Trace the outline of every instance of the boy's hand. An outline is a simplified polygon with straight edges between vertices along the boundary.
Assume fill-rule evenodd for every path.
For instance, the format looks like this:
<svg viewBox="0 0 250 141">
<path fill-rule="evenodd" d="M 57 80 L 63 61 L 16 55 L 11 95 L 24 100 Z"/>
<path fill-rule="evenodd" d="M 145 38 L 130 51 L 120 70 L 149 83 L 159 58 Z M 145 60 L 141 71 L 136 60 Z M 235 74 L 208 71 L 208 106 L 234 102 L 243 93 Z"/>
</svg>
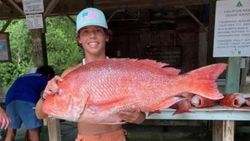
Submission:
<svg viewBox="0 0 250 141">
<path fill-rule="evenodd" d="M 124 121 L 131 123 L 139 124 L 143 122 L 145 118 L 145 114 L 142 112 L 134 110 L 135 111 L 120 111 L 118 114 L 119 117 Z"/>
<path fill-rule="evenodd" d="M 48 83 L 42 95 L 42 99 L 43 97 L 45 100 L 48 95 L 52 95 L 56 93 L 59 94 L 60 90 L 57 84 L 57 82 L 62 81 L 64 80 L 59 76 L 56 76 L 49 81 L 48 82 Z"/>
</svg>

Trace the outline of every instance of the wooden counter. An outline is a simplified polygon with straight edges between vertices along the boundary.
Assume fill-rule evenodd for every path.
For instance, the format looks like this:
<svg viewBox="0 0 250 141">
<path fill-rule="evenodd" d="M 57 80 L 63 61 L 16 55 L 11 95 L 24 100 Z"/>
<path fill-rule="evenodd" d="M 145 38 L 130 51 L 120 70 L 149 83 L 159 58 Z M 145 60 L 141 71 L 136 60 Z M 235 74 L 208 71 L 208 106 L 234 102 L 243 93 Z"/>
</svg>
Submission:
<svg viewBox="0 0 250 141">
<path fill-rule="evenodd" d="M 215 107 L 205 108 L 194 108 L 190 109 L 190 112 L 186 113 L 173 115 L 175 109 L 166 109 L 162 110 L 160 114 L 154 114 L 146 118 L 146 119 L 150 119 L 171 120 L 212 120 L 213 122 L 213 141 L 234 141 L 235 127 L 235 121 L 250 121 L 250 107 L 235 108 L 220 106 L 213 106 Z"/>
<path fill-rule="evenodd" d="M 147 119 L 156 119 L 175 120 L 224 120 L 243 121 L 250 121 L 250 107 L 235 108 L 220 106 L 213 106 L 215 107 L 203 108 L 194 108 L 190 109 L 190 112 L 181 114 L 177 114 L 173 115 L 175 109 L 166 109 L 162 110 L 160 114 L 156 113 L 149 116 Z"/>
</svg>

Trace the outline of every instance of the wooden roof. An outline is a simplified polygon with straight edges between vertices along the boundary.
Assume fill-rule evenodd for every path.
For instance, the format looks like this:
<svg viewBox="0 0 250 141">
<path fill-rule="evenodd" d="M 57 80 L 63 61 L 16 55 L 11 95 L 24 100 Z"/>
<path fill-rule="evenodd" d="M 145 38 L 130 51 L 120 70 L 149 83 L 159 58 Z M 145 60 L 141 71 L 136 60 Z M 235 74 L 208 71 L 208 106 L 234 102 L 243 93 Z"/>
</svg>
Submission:
<svg viewBox="0 0 250 141">
<path fill-rule="evenodd" d="M 59 16 L 74 15 L 76 14 L 85 7 L 87 7 L 92 5 L 99 8 L 103 10 L 111 16 L 113 12 L 121 9 L 126 10 L 142 10 L 149 9 L 153 10 L 164 9 L 172 9 L 177 8 L 181 6 L 198 6 L 202 5 L 209 4 L 209 0 L 84 0 L 44 0 L 44 14 L 46 17 L 49 16 Z M 25 14 L 24 15 L 22 4 L 22 0 L 0 0 L 0 20 L 14 19 L 19 18 L 24 18 Z"/>
</svg>

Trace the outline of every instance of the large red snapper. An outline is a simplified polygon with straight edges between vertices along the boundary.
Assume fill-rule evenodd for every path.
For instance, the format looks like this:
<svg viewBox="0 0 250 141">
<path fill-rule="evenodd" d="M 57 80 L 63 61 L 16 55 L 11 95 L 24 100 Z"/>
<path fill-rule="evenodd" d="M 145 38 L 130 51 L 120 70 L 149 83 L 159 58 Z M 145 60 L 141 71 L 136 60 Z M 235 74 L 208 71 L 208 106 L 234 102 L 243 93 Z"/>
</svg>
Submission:
<svg viewBox="0 0 250 141">
<path fill-rule="evenodd" d="M 43 105 L 43 111 L 49 115 L 57 118 L 72 121 L 83 121 L 93 123 L 118 123 L 121 121 L 117 115 L 117 112 L 124 110 L 140 110 L 144 112 L 154 112 L 170 106 L 183 99 L 177 96 L 184 92 L 194 93 L 209 99 L 217 100 L 223 98 L 223 96 L 218 90 L 215 80 L 225 69 L 227 65 L 222 63 L 210 65 L 190 72 L 182 75 L 179 75 L 180 70 L 170 67 L 163 68 L 165 64 L 156 62 L 152 60 L 120 59 L 106 59 L 106 60 L 91 62 L 76 69 L 66 75 L 63 79 L 63 81 L 58 83 L 60 90 L 60 94 L 48 96 Z"/>
</svg>

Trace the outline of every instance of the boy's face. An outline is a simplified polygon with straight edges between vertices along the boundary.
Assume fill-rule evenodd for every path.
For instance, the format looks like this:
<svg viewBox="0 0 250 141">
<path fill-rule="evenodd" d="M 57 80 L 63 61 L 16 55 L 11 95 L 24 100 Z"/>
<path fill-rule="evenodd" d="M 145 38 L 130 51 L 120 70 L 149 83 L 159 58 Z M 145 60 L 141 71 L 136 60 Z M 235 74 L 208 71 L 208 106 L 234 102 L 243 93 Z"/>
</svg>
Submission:
<svg viewBox="0 0 250 141">
<path fill-rule="evenodd" d="M 109 39 L 107 34 L 105 32 L 103 28 L 96 26 L 88 26 L 83 28 L 79 31 L 78 40 L 78 41 L 82 46 L 85 52 L 85 54 L 92 55 L 100 55 L 104 53 L 105 55 L 105 51 L 106 41 L 107 43 Z"/>
</svg>

